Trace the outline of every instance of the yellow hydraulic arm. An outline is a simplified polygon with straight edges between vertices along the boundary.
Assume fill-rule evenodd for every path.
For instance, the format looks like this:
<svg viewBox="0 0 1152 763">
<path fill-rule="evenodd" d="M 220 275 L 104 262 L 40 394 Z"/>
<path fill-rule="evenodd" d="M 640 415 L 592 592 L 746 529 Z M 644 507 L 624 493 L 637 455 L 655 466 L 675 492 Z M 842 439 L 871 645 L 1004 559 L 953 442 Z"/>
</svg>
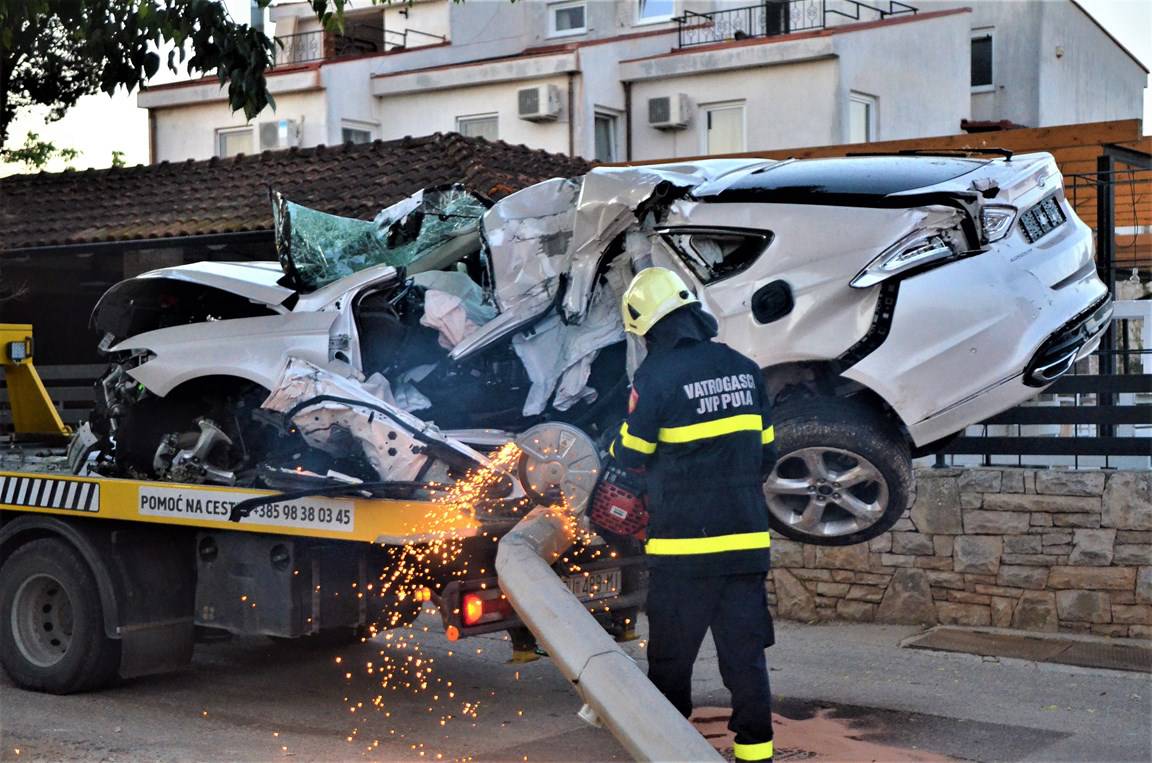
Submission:
<svg viewBox="0 0 1152 763">
<path fill-rule="evenodd" d="M 62 421 L 33 364 L 33 333 L 31 324 L 0 324 L 0 361 L 4 369 L 14 430 L 16 434 L 27 434 L 69 436 L 72 432 Z"/>
</svg>

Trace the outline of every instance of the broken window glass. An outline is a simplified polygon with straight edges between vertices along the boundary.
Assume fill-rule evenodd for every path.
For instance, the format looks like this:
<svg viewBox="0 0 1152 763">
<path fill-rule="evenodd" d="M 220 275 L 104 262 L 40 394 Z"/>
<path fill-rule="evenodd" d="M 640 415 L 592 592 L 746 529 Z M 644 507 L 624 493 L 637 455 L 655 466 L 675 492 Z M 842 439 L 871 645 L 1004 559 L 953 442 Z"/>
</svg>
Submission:
<svg viewBox="0 0 1152 763">
<path fill-rule="evenodd" d="M 277 252 L 282 266 L 301 291 L 311 291 L 367 268 L 384 264 L 396 267 L 407 267 L 435 251 L 442 245 L 476 229 L 490 202 L 459 185 L 423 190 L 381 211 L 372 222 L 328 214 L 289 201 L 276 192 L 273 197 L 274 219 Z"/>
<path fill-rule="evenodd" d="M 715 229 L 682 228 L 663 231 L 665 241 L 701 282 L 707 284 L 739 273 L 751 266 L 767 247 L 771 240 L 771 234 L 766 232 L 734 231 Z"/>
</svg>

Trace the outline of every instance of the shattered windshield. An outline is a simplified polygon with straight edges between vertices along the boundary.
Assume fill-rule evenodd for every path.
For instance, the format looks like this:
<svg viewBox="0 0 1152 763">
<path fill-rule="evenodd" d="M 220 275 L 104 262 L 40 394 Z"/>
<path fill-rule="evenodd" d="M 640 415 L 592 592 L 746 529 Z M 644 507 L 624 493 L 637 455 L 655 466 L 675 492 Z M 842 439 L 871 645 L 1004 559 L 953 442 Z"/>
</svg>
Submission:
<svg viewBox="0 0 1152 763">
<path fill-rule="evenodd" d="M 343 217 L 322 212 L 291 202 L 278 193 L 273 193 L 273 205 L 276 248 L 281 265 L 300 291 L 311 291 L 367 268 L 383 264 L 407 268 L 446 241 L 477 230 L 480 218 L 491 204 L 488 200 L 467 190 L 460 184 L 421 191 L 383 210 L 371 221 Z"/>
</svg>

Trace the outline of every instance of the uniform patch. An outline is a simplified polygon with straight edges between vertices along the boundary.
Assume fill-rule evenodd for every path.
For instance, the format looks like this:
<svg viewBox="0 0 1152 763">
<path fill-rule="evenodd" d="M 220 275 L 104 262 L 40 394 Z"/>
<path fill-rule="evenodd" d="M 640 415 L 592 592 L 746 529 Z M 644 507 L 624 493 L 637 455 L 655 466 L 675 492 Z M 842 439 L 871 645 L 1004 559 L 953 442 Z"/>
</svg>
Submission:
<svg viewBox="0 0 1152 763">
<path fill-rule="evenodd" d="M 756 378 L 751 374 L 733 374 L 684 384 L 682 388 L 688 400 L 697 402 L 696 415 L 705 415 L 736 408 L 757 406 L 753 393 L 756 386 Z"/>
</svg>

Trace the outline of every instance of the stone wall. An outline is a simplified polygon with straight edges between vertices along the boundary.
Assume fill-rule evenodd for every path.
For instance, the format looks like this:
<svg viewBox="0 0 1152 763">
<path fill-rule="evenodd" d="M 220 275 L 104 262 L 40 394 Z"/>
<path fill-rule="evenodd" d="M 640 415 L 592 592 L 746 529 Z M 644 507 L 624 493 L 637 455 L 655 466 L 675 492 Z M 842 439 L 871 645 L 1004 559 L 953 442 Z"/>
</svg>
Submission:
<svg viewBox="0 0 1152 763">
<path fill-rule="evenodd" d="M 817 547 L 773 537 L 773 570 L 769 584 L 769 599 L 779 617 L 810 622 L 829 620 L 935 625 L 990 626 L 1042 631 L 1061 631 L 1152 639 L 1152 472 L 1048 470 L 997 468 L 951 469 L 917 469 L 917 497 L 912 507 L 889 532 L 869 542 L 847 547 Z"/>
</svg>

